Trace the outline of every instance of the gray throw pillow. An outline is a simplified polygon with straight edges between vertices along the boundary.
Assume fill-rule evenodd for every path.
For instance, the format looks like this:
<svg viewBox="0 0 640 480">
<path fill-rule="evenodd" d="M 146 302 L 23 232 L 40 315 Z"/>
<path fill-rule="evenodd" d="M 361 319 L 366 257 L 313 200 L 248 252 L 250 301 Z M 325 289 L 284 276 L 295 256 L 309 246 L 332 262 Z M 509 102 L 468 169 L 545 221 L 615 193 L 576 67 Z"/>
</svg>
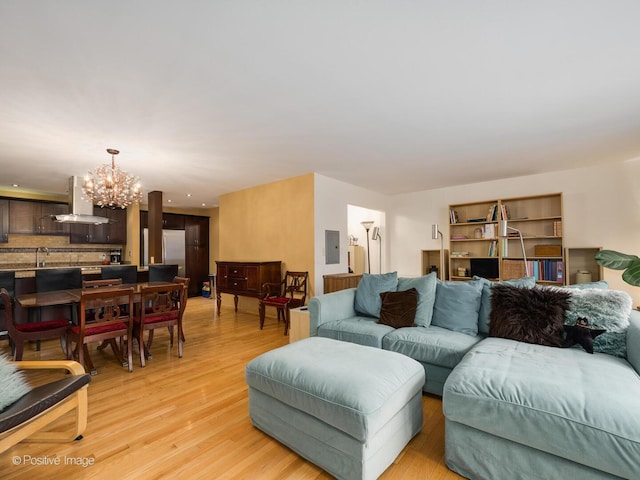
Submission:
<svg viewBox="0 0 640 480">
<path fill-rule="evenodd" d="M 427 327 L 431 324 L 436 294 L 437 277 L 434 271 L 430 274 L 415 278 L 398 278 L 397 291 L 403 291 L 415 288 L 418 293 L 418 300 L 417 309 L 414 322 L 414 325 Z"/>
<path fill-rule="evenodd" d="M 575 325 L 578 318 L 586 318 L 591 328 L 602 329 L 607 331 L 594 339 L 593 344 L 594 352 L 598 352 L 626 358 L 626 333 L 630 323 L 630 314 L 632 307 L 632 299 L 627 292 L 615 290 L 607 290 L 600 288 L 555 288 L 569 293 L 571 296 L 568 309 L 565 315 L 565 325 Z"/>
<path fill-rule="evenodd" d="M 605 290 L 609 288 L 608 282 L 604 280 L 600 280 L 602 281 L 591 282 L 580 284 L 575 284 L 567 285 L 561 288 L 580 289 L 601 289 Z"/>
<path fill-rule="evenodd" d="M 480 307 L 482 292 L 482 283 L 478 281 L 458 282 L 445 282 L 437 281 L 436 294 L 433 316 L 431 324 L 451 330 L 474 336 L 478 334 L 478 314 Z"/>
<path fill-rule="evenodd" d="M 378 318 L 379 316 L 382 303 L 380 295 L 382 292 L 397 291 L 397 271 L 383 274 L 364 274 L 359 282 L 356 290 L 354 308 L 357 313 L 364 315 Z"/>
</svg>

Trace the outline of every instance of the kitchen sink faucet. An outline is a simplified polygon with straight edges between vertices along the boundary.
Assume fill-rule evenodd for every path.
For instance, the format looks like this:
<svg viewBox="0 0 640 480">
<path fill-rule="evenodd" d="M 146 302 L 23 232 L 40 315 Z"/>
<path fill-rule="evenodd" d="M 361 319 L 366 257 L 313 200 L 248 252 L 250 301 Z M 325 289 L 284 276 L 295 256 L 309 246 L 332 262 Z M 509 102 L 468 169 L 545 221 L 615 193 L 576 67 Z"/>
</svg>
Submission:
<svg viewBox="0 0 640 480">
<path fill-rule="evenodd" d="M 47 257 L 49 255 L 49 251 L 47 247 L 38 247 L 36 250 L 36 268 L 41 267 L 45 267 L 47 262 L 43 259 L 41 263 L 39 257 L 40 252 L 44 252 Z"/>
</svg>

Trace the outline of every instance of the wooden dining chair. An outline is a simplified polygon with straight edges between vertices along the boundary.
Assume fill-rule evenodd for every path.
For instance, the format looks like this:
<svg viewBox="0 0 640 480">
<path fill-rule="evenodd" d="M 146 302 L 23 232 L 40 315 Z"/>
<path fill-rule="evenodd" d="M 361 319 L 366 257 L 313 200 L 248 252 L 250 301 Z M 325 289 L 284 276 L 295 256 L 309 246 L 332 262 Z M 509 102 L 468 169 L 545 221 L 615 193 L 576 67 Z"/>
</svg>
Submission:
<svg viewBox="0 0 640 480">
<path fill-rule="evenodd" d="M 136 339 L 139 347 L 141 367 L 145 367 L 145 359 L 151 359 L 150 350 L 153 330 L 158 328 L 173 327 L 177 328 L 178 350 L 178 355 L 181 359 L 183 352 L 183 340 L 182 321 L 186 302 L 187 288 L 183 283 L 157 286 L 149 286 L 141 288 L 141 305 L 146 308 L 140 308 L 139 314 L 134 317 L 133 328 L 133 335 Z M 149 343 L 144 343 L 144 331 L 149 331 Z M 173 335 L 171 335 L 170 347 L 173 347 Z"/>
<path fill-rule="evenodd" d="M 260 299 L 259 304 L 260 330 L 263 328 L 265 317 L 265 310 L 267 306 L 276 307 L 278 322 L 282 317 L 285 323 L 284 335 L 287 335 L 290 322 L 290 309 L 299 307 L 304 305 L 306 300 L 307 292 L 308 272 L 287 271 L 282 281 L 278 283 L 267 283 L 263 284 L 263 288 L 264 296 Z"/>
<path fill-rule="evenodd" d="M 68 329 L 67 336 L 67 359 L 76 359 L 94 376 L 97 372 L 89 355 L 88 344 L 92 342 L 106 342 L 111 346 L 117 361 L 128 368 L 129 372 L 133 370 L 132 353 L 133 301 L 133 287 L 127 288 L 94 288 L 82 290 L 80 306 L 79 324 Z M 127 357 L 125 361 L 124 338 L 126 338 L 126 352 Z M 75 342 L 75 348 L 71 347 Z"/>
<path fill-rule="evenodd" d="M 186 305 L 188 297 L 188 289 L 190 281 L 190 278 L 184 277 L 175 276 L 173 279 L 173 283 L 185 285 L 187 293 L 184 298 L 184 307 L 186 310 Z M 149 352 L 153 341 L 154 329 L 150 329 L 148 335 L 147 345 Z M 170 336 L 170 345 L 173 346 L 174 342 L 174 329 L 173 325 L 169 325 L 168 329 Z M 184 329 L 182 331 L 182 341 L 185 342 Z M 174 298 L 175 301 L 179 301 L 179 298 Z M 177 293 L 175 296 L 178 297 Z"/>
<path fill-rule="evenodd" d="M 0 288 L 0 298 L 3 306 L 6 325 L 12 348 L 14 361 L 18 361 L 22 360 L 25 342 L 50 339 L 60 338 L 62 343 L 70 325 L 70 320 L 66 318 L 60 318 L 51 320 L 22 323 L 16 323 L 13 314 L 13 307 L 11 297 L 6 289 Z"/>
</svg>

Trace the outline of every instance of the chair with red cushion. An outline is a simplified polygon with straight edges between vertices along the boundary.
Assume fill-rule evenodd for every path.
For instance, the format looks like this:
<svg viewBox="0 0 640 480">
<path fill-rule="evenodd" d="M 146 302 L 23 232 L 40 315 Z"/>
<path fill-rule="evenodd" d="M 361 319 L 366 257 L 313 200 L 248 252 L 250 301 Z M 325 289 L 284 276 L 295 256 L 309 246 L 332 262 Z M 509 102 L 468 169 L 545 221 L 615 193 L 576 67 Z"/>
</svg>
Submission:
<svg viewBox="0 0 640 480">
<path fill-rule="evenodd" d="M 133 303 L 133 287 L 127 288 L 92 288 L 83 290 L 81 296 L 79 321 L 78 325 L 71 326 L 67 333 L 67 351 L 68 359 L 76 358 L 83 365 L 87 371 L 93 375 L 97 373 L 89 354 L 88 344 L 92 342 L 104 342 L 111 346 L 117 361 L 124 366 L 128 366 L 129 372 L 133 370 L 132 353 Z M 127 340 L 126 351 L 123 346 L 125 336 Z M 126 361 L 124 355 L 125 350 L 127 357 Z M 75 348 L 71 347 L 75 342 Z"/>
<path fill-rule="evenodd" d="M 182 284 L 186 286 L 188 293 L 188 289 L 190 282 L 190 278 L 186 277 L 175 276 L 173 279 L 173 283 Z M 153 339 L 154 329 L 149 330 L 147 343 L 148 351 L 150 351 Z M 172 324 L 168 329 L 170 336 L 170 345 L 173 346 L 174 342 L 173 338 L 174 330 Z M 184 308 L 186 308 L 186 304 L 188 295 L 184 299 Z M 185 342 L 184 331 L 182 333 L 182 341 Z M 151 307 L 147 307 L 149 312 Z"/>
<path fill-rule="evenodd" d="M 141 305 L 146 307 L 140 309 L 140 313 L 134 319 L 133 334 L 139 345 L 141 366 L 145 368 L 145 359 L 151 359 L 150 350 L 153 330 L 160 328 L 177 328 L 178 350 L 178 355 L 181 359 L 183 352 L 183 329 L 182 322 L 186 301 L 188 287 L 184 284 L 175 283 L 170 285 L 150 286 L 141 288 Z M 144 331 L 149 331 L 149 343 L 144 343 Z M 173 345 L 173 335 L 171 335 L 171 348 Z"/>
<path fill-rule="evenodd" d="M 58 338 L 63 339 L 70 325 L 70 320 L 65 318 L 56 319 L 39 322 L 18 323 L 14 322 L 12 301 L 11 297 L 6 289 L 0 288 L 0 297 L 4 310 L 4 316 L 9 337 L 11 341 L 13 349 L 13 360 L 18 361 L 22 360 L 25 342 L 32 341 Z"/>
<path fill-rule="evenodd" d="M 299 307 L 305 304 L 307 293 L 308 272 L 287 271 L 283 280 L 278 283 L 264 283 L 263 288 L 265 294 L 260 300 L 259 306 L 260 324 L 260 329 L 263 328 L 265 317 L 265 307 L 271 306 L 276 308 L 278 321 L 283 317 L 285 324 L 284 335 L 287 335 L 290 322 L 290 309 Z"/>
</svg>

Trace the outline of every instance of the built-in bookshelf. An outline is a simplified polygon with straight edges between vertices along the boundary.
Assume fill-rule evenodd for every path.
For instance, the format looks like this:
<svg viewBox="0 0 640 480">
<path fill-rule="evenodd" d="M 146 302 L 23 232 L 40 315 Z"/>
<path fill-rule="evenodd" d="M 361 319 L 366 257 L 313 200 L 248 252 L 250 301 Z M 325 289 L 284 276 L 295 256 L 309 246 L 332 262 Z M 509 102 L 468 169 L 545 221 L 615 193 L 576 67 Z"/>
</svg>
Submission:
<svg viewBox="0 0 640 480">
<path fill-rule="evenodd" d="M 562 193 L 512 198 L 499 198 L 478 202 L 450 205 L 449 252 L 449 271 L 451 280 L 468 280 L 477 275 L 494 280 L 505 280 L 525 276 L 525 266 L 519 233 L 509 229 L 507 237 L 499 237 L 500 220 L 504 219 L 508 220 L 508 226 L 521 232 L 530 275 L 535 276 L 538 283 L 553 284 L 564 284 L 564 269 L 562 221 Z"/>
<path fill-rule="evenodd" d="M 595 260 L 595 254 L 603 249 L 600 247 L 569 247 L 565 249 L 565 259 L 566 265 L 565 272 L 566 284 L 570 284 L 583 283 L 591 281 L 599 281 L 603 279 L 603 269 Z"/>
<path fill-rule="evenodd" d="M 429 274 L 434 266 L 435 266 L 438 272 L 438 278 L 442 280 L 448 280 L 449 276 L 448 268 L 449 260 L 449 252 L 445 248 L 444 253 L 444 271 L 442 270 L 443 266 L 441 264 L 441 254 L 440 250 L 421 250 L 421 271 L 423 275 Z"/>
</svg>

